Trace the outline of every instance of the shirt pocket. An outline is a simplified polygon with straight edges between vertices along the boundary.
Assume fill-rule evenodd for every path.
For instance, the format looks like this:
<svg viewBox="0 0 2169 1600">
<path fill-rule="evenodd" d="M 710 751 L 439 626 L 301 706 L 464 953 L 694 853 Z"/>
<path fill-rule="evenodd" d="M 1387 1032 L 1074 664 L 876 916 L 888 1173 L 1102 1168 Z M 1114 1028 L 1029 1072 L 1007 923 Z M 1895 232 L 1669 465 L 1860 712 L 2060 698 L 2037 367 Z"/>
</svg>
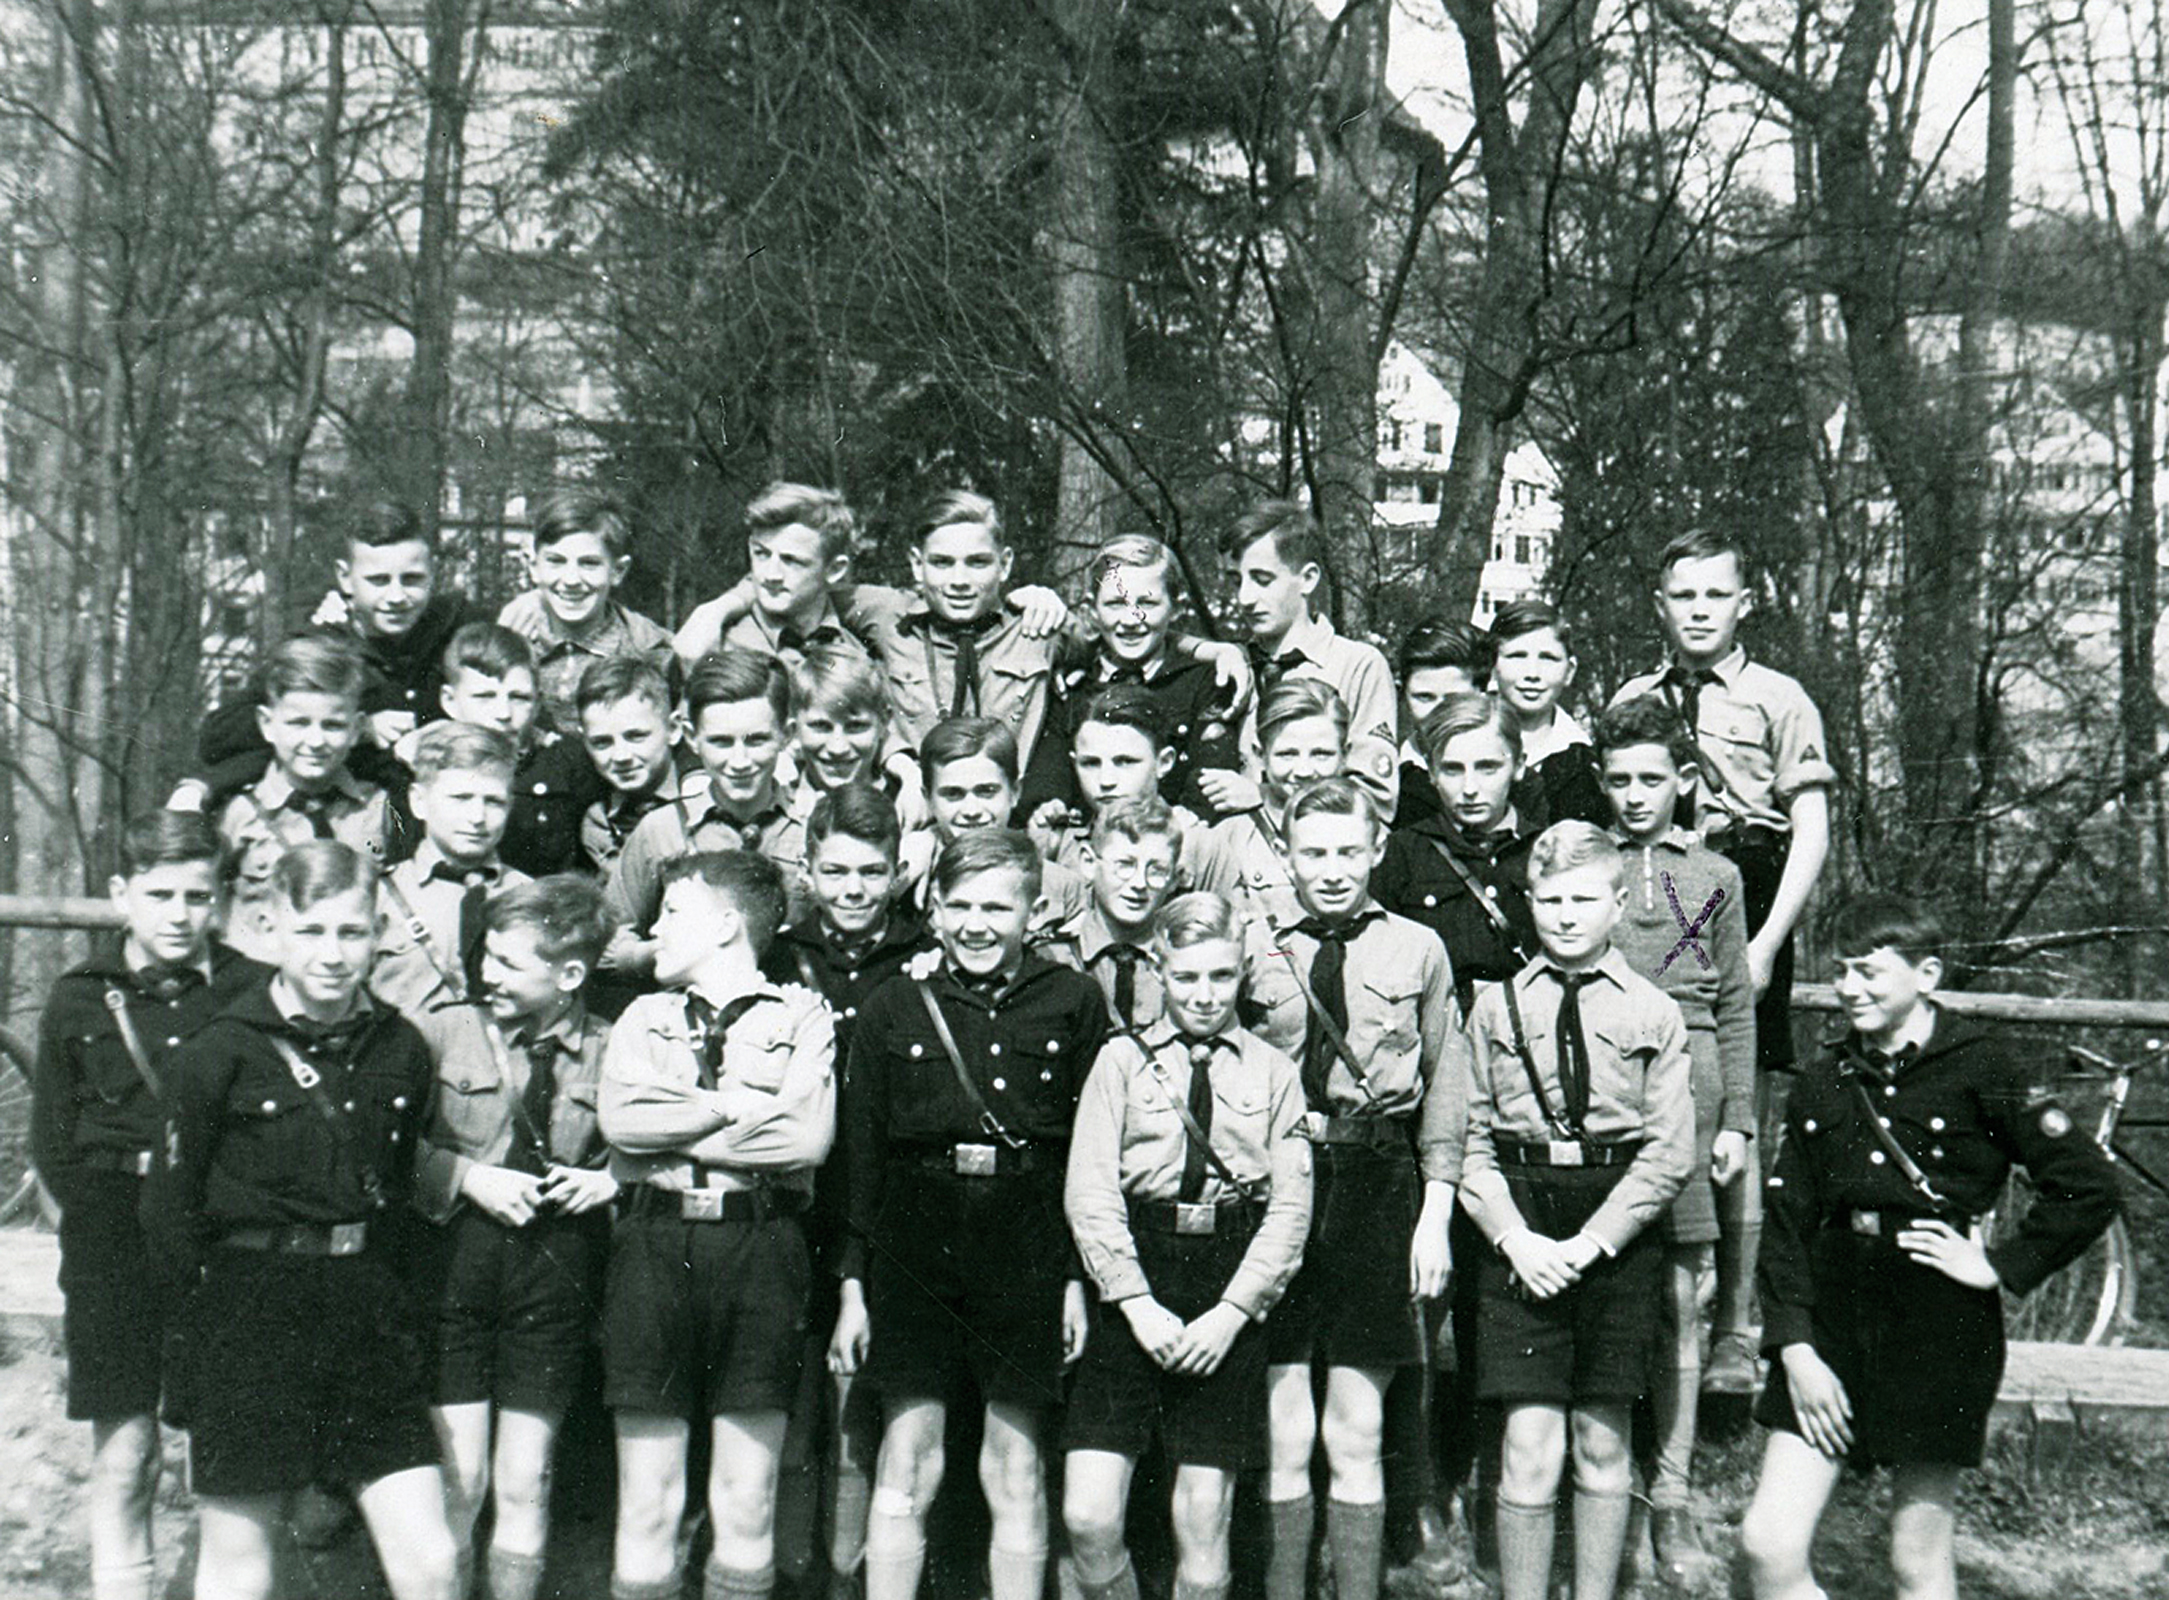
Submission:
<svg viewBox="0 0 2169 1600">
<path fill-rule="evenodd" d="M 1625 1115 L 1646 1120 L 1652 1109 L 1649 1076 L 1658 1054 L 1658 1043 L 1647 1029 L 1631 1025 L 1585 1025 L 1590 1061 L 1590 1097 L 1592 1108 L 1607 1100 Z"/>
<path fill-rule="evenodd" d="M 78 1037 L 78 1049 L 85 1100 L 94 1099 L 108 1105 L 119 1105 L 148 1090 L 123 1042 L 113 1034 L 101 1032 Z"/>
<path fill-rule="evenodd" d="M 792 1053 L 790 1036 L 778 1032 L 750 1038 L 734 1038 L 727 1043 L 725 1081 L 763 1094 L 776 1095 L 783 1088 Z"/>
<path fill-rule="evenodd" d="M 552 1158 L 572 1164 L 584 1164 L 595 1152 L 598 1140 L 597 1084 L 592 1079 L 561 1084 L 554 1099 L 549 1133 Z"/>
<path fill-rule="evenodd" d="M 1047 665 L 988 661 L 982 667 L 982 685 L 985 703 L 985 714 L 1007 722 L 1014 728 L 1020 726 L 1027 710 L 1042 692 L 1049 673 Z"/>
<path fill-rule="evenodd" d="M 447 1063 L 438 1076 L 434 1121 L 436 1134 L 470 1152 L 489 1146 L 509 1120 L 509 1110 L 496 1073 L 481 1063 Z"/>
</svg>

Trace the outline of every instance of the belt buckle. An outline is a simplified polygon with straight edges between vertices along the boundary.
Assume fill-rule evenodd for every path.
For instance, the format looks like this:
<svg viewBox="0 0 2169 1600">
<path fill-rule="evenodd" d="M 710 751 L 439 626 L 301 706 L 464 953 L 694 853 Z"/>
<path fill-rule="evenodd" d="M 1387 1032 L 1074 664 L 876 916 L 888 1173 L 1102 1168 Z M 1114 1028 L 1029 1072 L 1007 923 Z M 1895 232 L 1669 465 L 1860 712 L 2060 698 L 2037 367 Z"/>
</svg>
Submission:
<svg viewBox="0 0 2169 1600">
<path fill-rule="evenodd" d="M 705 1188 L 682 1191 L 680 1198 L 680 1219 L 686 1221 L 717 1222 L 722 1220 L 725 1194 L 722 1190 Z"/>
<path fill-rule="evenodd" d="M 998 1174 L 998 1149 L 993 1144 L 958 1144 L 953 1147 L 953 1170 L 958 1175 L 978 1177 L 991 1177 Z"/>
<path fill-rule="evenodd" d="M 1883 1233 L 1882 1218 L 1878 1212 L 1855 1210 L 1850 1215 L 1850 1227 L 1853 1232 L 1860 1235 L 1879 1238 Z"/>
<path fill-rule="evenodd" d="M 132 1162 L 132 1173 L 139 1178 L 150 1176 L 153 1166 L 153 1153 L 148 1150 L 135 1152 Z"/>
<path fill-rule="evenodd" d="M 327 1254 L 334 1257 L 343 1257 L 359 1254 L 365 1246 L 367 1225 L 363 1222 L 332 1225 L 329 1231 Z"/>
<path fill-rule="evenodd" d="M 1557 1167 L 1578 1167 L 1586 1164 L 1586 1153 L 1581 1142 L 1570 1140 L 1555 1140 L 1546 1142 L 1547 1164 Z"/>
<path fill-rule="evenodd" d="M 1216 1233 L 1217 1206 L 1205 1202 L 1178 1202 L 1174 1204 L 1174 1230 L 1176 1234 L 1190 1236 L 1207 1236 Z"/>
</svg>

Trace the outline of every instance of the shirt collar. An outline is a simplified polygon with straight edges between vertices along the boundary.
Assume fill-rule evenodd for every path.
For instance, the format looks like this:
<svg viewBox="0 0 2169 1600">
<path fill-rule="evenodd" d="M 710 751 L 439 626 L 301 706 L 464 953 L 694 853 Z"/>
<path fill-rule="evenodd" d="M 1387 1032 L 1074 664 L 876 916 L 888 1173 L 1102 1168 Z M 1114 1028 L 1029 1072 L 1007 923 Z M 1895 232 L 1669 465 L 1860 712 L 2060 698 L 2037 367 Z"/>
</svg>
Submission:
<svg viewBox="0 0 2169 1600">
<path fill-rule="evenodd" d="M 1522 736 L 1522 753 L 1525 764 L 1533 765 L 1565 749 L 1590 743 L 1589 736 L 1576 719 L 1556 705 L 1544 727 Z"/>
<path fill-rule="evenodd" d="M 1076 942 L 1079 957 L 1088 964 L 1112 946 L 1126 944 L 1142 950 L 1147 947 L 1122 938 L 1106 916 L 1096 896 L 1089 897 L 1078 919 Z"/>
<path fill-rule="evenodd" d="M 1313 664 L 1324 665 L 1324 651 L 1337 637 L 1330 620 L 1322 616 L 1314 615 L 1292 626 L 1282 640 L 1276 654 L 1284 654 L 1290 651 L 1299 652 Z"/>
<path fill-rule="evenodd" d="M 1584 970 L 1584 975 L 1602 975 L 1624 991 L 1633 972 L 1615 943 L 1598 962 Z M 1565 976 L 1564 969 L 1547 953 L 1537 957 L 1537 966 L 1557 980 Z"/>
<path fill-rule="evenodd" d="M 538 607 L 537 624 L 540 645 L 539 656 L 548 656 L 570 649 L 600 657 L 631 653 L 630 628 L 625 607 L 616 602 L 608 602 L 598 624 L 585 634 L 575 634 L 564 626 L 544 600 Z"/>
<path fill-rule="evenodd" d="M 1278 932 L 1285 933 L 1294 930 L 1315 915 L 1301 905 L 1300 899 L 1291 895 L 1285 904 L 1271 908 L 1268 913 L 1268 922 Z M 1366 894 L 1346 920 L 1351 923 L 1383 909 L 1372 895 Z"/>
<path fill-rule="evenodd" d="M 1653 839 L 1645 842 L 1632 839 L 1622 830 L 1615 826 L 1609 830 L 1610 835 L 1623 849 L 1662 848 L 1684 853 L 1700 842 L 1698 834 L 1690 829 L 1674 825 Z"/>
<path fill-rule="evenodd" d="M 1733 685 L 1747 663 L 1747 654 L 1743 645 L 1736 642 L 1726 655 L 1710 665 L 1706 670 L 1729 688 Z M 1675 651 L 1667 654 L 1663 672 L 1668 672 L 1682 664 Z"/>
<path fill-rule="evenodd" d="M 276 811 L 286 806 L 298 793 L 283 768 L 273 764 L 255 787 L 255 798 L 269 811 Z M 326 788 L 352 801 L 360 802 L 368 799 L 368 793 L 350 771 L 342 766 L 332 777 Z"/>
<path fill-rule="evenodd" d="M 255 1027 L 298 1034 L 322 1027 L 299 1014 L 287 1011 L 277 1000 L 275 984 L 278 974 L 275 969 L 266 973 L 261 982 L 253 983 L 227 1007 L 227 1013 Z M 376 1002 L 365 986 L 357 990 L 354 1007 L 345 1021 L 332 1027 L 358 1029 L 391 1014 Z"/>
<path fill-rule="evenodd" d="M 438 867 L 462 874 L 472 872 L 480 875 L 488 882 L 493 884 L 502 876 L 503 866 L 495 859 L 470 866 L 456 866 L 448 860 L 433 840 L 426 836 L 410 858 L 417 871 L 420 881 L 427 883 Z"/>
<path fill-rule="evenodd" d="M 811 640 L 824 629 L 832 628 L 847 638 L 852 637 L 831 597 L 824 595 L 821 612 L 810 626 L 796 630 L 803 639 Z M 764 642 L 770 654 L 780 651 L 783 628 L 795 625 L 773 623 L 756 605 L 746 613 L 746 620 Z"/>
</svg>

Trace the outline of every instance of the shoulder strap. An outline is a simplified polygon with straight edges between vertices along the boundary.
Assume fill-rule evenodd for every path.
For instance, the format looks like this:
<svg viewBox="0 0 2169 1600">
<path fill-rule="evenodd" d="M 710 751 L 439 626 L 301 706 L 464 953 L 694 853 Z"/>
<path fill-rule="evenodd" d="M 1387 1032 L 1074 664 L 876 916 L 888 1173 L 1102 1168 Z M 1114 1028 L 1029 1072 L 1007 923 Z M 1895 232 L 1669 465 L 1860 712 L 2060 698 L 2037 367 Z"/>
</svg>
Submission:
<svg viewBox="0 0 2169 1600">
<path fill-rule="evenodd" d="M 966 1066 L 947 1018 L 927 980 L 914 980 L 914 986 L 933 1025 L 960 1087 L 977 1112 L 981 1128 L 1012 1148 L 1020 1148 L 1027 1142 L 1012 1134 L 995 1115 Z"/>
<path fill-rule="evenodd" d="M 104 1003 L 112 1015 L 125 1049 L 136 1072 L 155 1098 L 163 1099 L 162 1087 L 128 1009 L 125 996 L 118 986 L 109 983 L 104 990 Z"/>
<path fill-rule="evenodd" d="M 465 982 L 455 968 L 448 968 L 422 920 L 392 874 L 388 872 L 381 875 L 380 882 L 404 921 L 408 932 L 430 966 L 455 1000 L 466 999 Z"/>
<path fill-rule="evenodd" d="M 1369 1084 L 1366 1072 L 1353 1051 L 1344 1032 L 1325 1009 L 1296 961 L 1292 952 L 1283 946 L 1275 952 L 1284 961 L 1304 998 L 1310 1015 L 1315 1018 L 1334 1047 L 1338 1058 L 1351 1075 L 1367 1102 L 1375 1101 L 1377 1097 Z"/>
<path fill-rule="evenodd" d="M 1931 1205 L 1939 1209 L 1948 1207 L 1950 1202 L 1936 1187 L 1885 1124 L 1857 1073 L 1847 1072 L 1847 1077 L 1869 1131 L 1912 1188 Z"/>
<path fill-rule="evenodd" d="M 1485 887 L 1445 842 L 1434 835 L 1427 835 L 1428 840 L 1461 882 L 1471 899 L 1499 932 L 1518 953 L 1521 947 L 1519 938 L 1503 910 L 1487 893 Z"/>
<path fill-rule="evenodd" d="M 1579 1137 L 1579 1131 L 1563 1120 L 1553 1109 L 1543 1086 L 1526 1034 L 1514 985 L 1514 978 L 1511 974 L 1502 983 L 1503 998 L 1509 1018 L 1516 1052 L 1522 1064 L 1528 1083 L 1547 1126 L 1564 1136 Z"/>
<path fill-rule="evenodd" d="M 818 994 L 826 995 L 826 991 L 819 979 L 810 958 L 803 947 L 793 944 L 792 951 L 795 964 L 804 984 Z"/>
<path fill-rule="evenodd" d="M 359 1148 L 351 1125 L 329 1093 L 324 1089 L 321 1074 L 284 1039 L 272 1036 L 269 1041 L 280 1056 L 297 1086 L 301 1088 L 331 1132 L 335 1146 L 355 1167 L 364 1193 L 372 1206 L 380 1208 L 385 1204 L 382 1181 L 373 1164 L 367 1160 Z"/>
<path fill-rule="evenodd" d="M 1123 1033 L 1136 1044 L 1157 1086 L 1174 1112 L 1192 1147 L 1196 1148 L 1215 1175 L 1231 1192 L 1246 1200 L 1256 1201 L 1265 1185 L 1257 1181 L 1247 1182 L 1237 1179 L 1211 1143 L 1209 1136 L 1189 1109 L 1186 1098 L 1176 1092 L 1174 1086 L 1157 1054 L 1134 1030 L 1124 1029 Z"/>
</svg>

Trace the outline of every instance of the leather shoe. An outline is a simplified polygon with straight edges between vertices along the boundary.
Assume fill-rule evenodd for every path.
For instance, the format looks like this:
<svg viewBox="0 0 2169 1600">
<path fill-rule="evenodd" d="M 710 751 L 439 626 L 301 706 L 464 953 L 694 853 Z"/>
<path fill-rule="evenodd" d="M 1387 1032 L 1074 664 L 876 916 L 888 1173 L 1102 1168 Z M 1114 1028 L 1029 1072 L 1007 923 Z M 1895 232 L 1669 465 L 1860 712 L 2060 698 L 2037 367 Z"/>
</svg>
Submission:
<svg viewBox="0 0 2169 1600">
<path fill-rule="evenodd" d="M 1757 1353 L 1752 1342 L 1745 1335 L 1727 1334 L 1715 1340 L 1709 1362 L 1704 1370 L 1701 1383 L 1702 1392 L 1746 1395 L 1754 1393 L 1758 1382 Z"/>
<path fill-rule="evenodd" d="M 1716 1559 L 1703 1547 L 1691 1513 L 1686 1507 L 1658 1507 L 1652 1511 L 1651 1530 L 1658 1570 L 1668 1583 L 1676 1587 L 1692 1587 L 1706 1579 L 1715 1569 Z"/>
</svg>

